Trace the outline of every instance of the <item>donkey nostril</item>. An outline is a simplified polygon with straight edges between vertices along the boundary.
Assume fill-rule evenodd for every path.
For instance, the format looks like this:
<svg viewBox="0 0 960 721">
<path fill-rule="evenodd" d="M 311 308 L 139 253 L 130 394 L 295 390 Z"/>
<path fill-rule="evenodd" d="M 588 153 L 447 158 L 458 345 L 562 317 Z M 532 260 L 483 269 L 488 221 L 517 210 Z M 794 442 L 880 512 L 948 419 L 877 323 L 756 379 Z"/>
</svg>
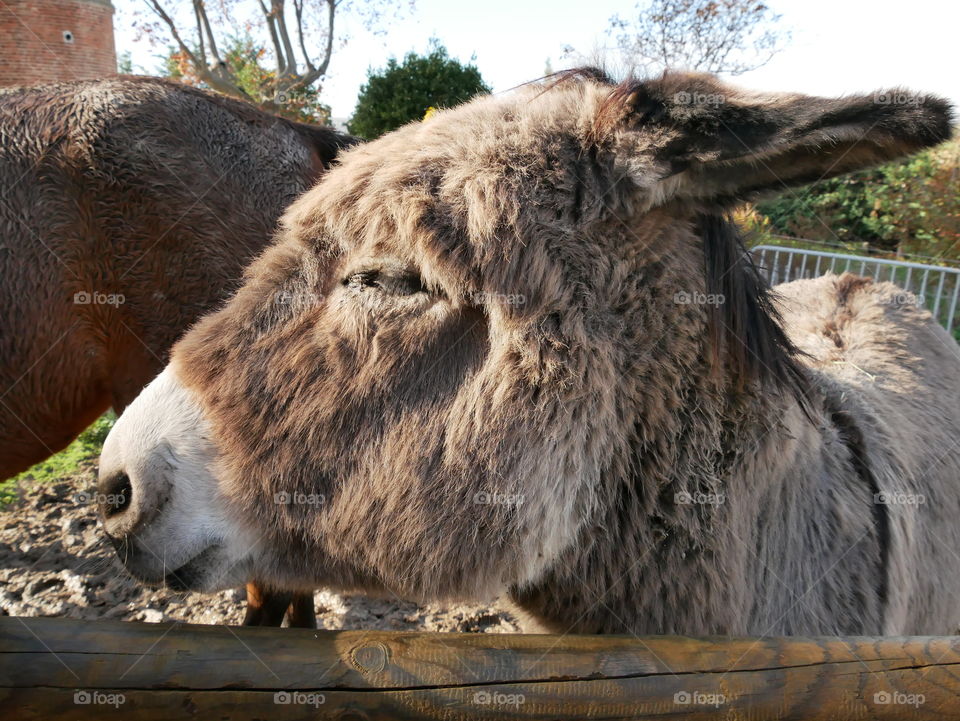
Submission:
<svg viewBox="0 0 960 721">
<path fill-rule="evenodd" d="M 130 505 L 132 497 L 132 485 L 128 474 L 121 472 L 100 483 L 101 501 L 101 509 L 106 518 L 122 512 Z"/>
</svg>

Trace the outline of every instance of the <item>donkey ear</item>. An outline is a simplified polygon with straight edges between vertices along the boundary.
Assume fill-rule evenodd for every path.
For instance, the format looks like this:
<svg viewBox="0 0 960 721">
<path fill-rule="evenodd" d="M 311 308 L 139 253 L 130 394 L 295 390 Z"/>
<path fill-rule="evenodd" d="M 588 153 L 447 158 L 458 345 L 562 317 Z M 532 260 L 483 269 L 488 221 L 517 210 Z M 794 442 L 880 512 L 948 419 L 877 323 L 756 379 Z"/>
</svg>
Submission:
<svg viewBox="0 0 960 721">
<path fill-rule="evenodd" d="M 833 99 L 799 95 L 749 93 L 723 84 L 710 76 L 670 73 L 657 80 L 616 88 L 608 102 L 616 104 L 619 95 L 625 121 L 640 133 L 652 131 L 654 160 L 666 171 L 664 180 L 672 184 L 666 196 L 736 201 L 761 193 L 824 179 L 906 155 L 949 139 L 952 117 L 950 105 L 942 98 L 896 90 Z"/>
</svg>

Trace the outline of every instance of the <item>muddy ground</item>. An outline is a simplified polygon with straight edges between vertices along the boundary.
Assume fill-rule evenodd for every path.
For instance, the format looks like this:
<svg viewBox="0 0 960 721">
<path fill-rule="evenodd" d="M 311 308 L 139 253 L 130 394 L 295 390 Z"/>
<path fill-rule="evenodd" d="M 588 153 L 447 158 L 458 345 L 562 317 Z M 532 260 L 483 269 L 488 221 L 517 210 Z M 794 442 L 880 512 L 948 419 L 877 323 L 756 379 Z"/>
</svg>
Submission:
<svg viewBox="0 0 960 721">
<path fill-rule="evenodd" d="M 20 486 L 18 500 L 0 509 L 0 615 L 21 616 L 53 616 L 86 619 L 115 619 L 154 622 L 178 621 L 209 624 L 240 624 L 246 606 L 241 589 L 208 595 L 144 588 L 127 576 L 103 534 L 91 498 L 94 487 L 94 469 L 89 466 L 73 477 L 54 483 L 27 483 Z M 470 632 L 515 632 L 521 630 L 519 622 L 501 605 L 419 606 L 413 603 L 337 594 L 323 589 L 314 595 L 318 626 L 327 629 L 368 629 Z"/>
</svg>

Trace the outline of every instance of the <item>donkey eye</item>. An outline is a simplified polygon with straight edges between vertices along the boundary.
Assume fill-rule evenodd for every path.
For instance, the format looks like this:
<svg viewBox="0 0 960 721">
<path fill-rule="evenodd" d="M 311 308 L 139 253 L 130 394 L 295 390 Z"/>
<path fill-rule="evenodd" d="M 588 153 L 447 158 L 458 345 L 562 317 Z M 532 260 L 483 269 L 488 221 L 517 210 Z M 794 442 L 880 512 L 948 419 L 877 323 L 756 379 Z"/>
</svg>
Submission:
<svg viewBox="0 0 960 721">
<path fill-rule="evenodd" d="M 347 276 L 343 281 L 343 285 L 360 288 L 367 287 L 377 287 L 379 275 L 379 271 L 373 270 L 368 271 L 362 271 L 353 273 Z"/>
<path fill-rule="evenodd" d="M 391 295 L 410 295 L 428 291 L 420 276 L 414 273 L 391 273 L 380 270 L 365 270 L 349 274 L 343 281 L 343 285 L 359 290 L 374 288 Z"/>
</svg>

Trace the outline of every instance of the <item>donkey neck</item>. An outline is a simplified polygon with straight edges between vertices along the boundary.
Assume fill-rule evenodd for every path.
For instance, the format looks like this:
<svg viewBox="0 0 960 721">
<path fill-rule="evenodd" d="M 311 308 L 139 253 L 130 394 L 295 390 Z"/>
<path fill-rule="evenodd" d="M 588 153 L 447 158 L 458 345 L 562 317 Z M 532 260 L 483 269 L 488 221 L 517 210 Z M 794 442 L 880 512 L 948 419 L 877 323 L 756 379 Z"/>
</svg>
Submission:
<svg viewBox="0 0 960 721">
<path fill-rule="evenodd" d="M 612 456 L 601 476 L 596 516 L 582 527 L 577 539 L 539 582 L 511 592 L 515 600 L 541 618 L 567 618 L 570 604 L 581 606 L 575 631 L 653 633 L 811 633 L 830 626 L 828 606 L 839 598 L 845 606 L 832 619 L 877 619 L 882 601 L 868 595 L 831 594 L 844 574 L 875 574 L 878 548 L 870 514 L 847 516 L 851 508 L 870 503 L 870 489 L 861 477 L 805 366 L 799 363 L 753 268 L 736 253 L 708 245 L 726 241 L 725 226 L 713 224 L 713 237 L 703 237 L 704 256 L 680 258 L 674 266 L 659 264 L 631 292 L 641 293 L 658 283 L 654 296 L 662 299 L 690 289 L 696 270 L 708 266 L 695 290 L 726 295 L 732 305 L 718 310 L 688 302 L 659 304 L 660 317 L 640 315 L 626 327 L 643 329 L 630 339 L 636 361 L 624 367 L 620 417 L 634 419 L 632 436 Z M 817 499 L 840 499 L 844 506 L 838 510 Z M 812 560 L 810 543 L 824 551 Z M 823 587 L 811 583 L 821 576 L 829 580 Z M 854 549 L 845 558 L 833 548 Z M 837 631 L 854 631 L 838 620 Z"/>
</svg>

